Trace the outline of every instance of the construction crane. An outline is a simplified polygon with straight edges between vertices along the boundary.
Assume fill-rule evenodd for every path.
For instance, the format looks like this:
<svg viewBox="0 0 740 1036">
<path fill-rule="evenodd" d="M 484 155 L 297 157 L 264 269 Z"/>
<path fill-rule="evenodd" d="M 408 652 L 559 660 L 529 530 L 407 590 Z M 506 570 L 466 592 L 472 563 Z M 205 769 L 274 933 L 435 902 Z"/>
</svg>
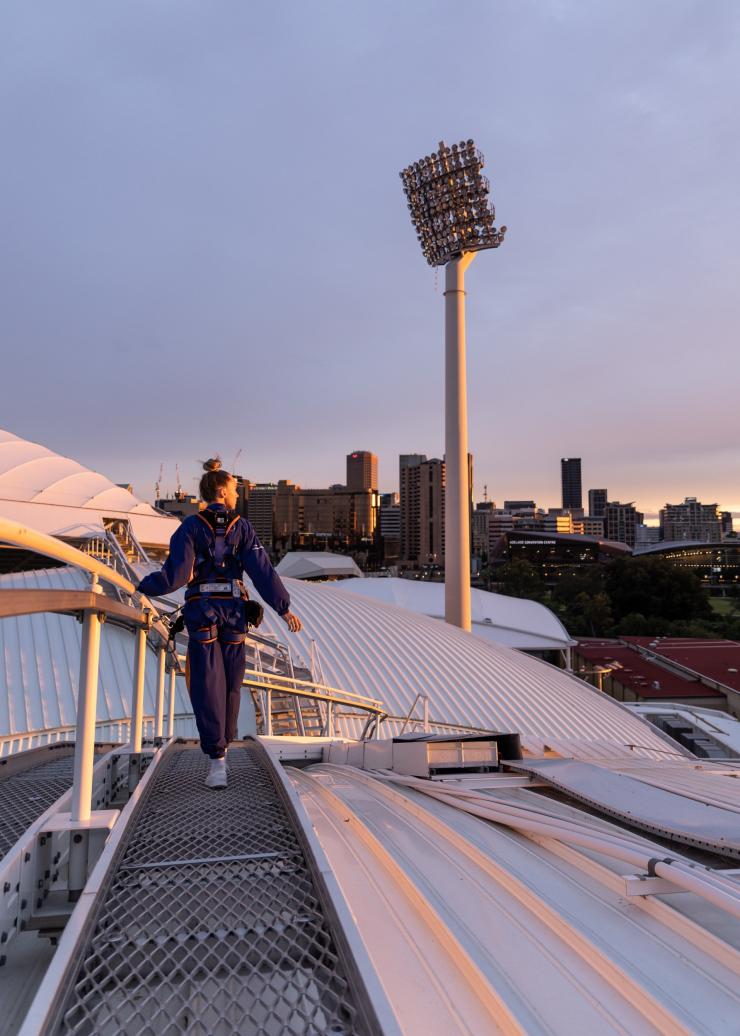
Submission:
<svg viewBox="0 0 740 1036">
<path fill-rule="evenodd" d="M 243 451 L 240 447 L 234 457 L 231 467 L 231 473 L 234 474 L 236 467 L 237 462 L 239 458 Z"/>
<path fill-rule="evenodd" d="M 175 465 L 176 479 L 176 495 L 179 499 L 182 495 L 182 486 L 179 471 L 179 465 L 177 464 Z"/>
<path fill-rule="evenodd" d="M 161 486 L 163 478 L 164 464 L 163 466 L 163 462 L 160 466 L 159 473 L 157 479 L 155 483 L 155 499 L 159 501 L 161 494 Z"/>
</svg>

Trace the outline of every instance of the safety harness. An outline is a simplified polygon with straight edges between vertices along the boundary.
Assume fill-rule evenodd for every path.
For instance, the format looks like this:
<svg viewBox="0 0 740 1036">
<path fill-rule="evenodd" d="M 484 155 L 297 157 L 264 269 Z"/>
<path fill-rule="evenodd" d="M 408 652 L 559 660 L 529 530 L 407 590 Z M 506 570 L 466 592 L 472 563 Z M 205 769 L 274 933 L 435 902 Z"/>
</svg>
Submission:
<svg viewBox="0 0 740 1036">
<path fill-rule="evenodd" d="M 188 584 L 186 595 L 188 600 L 203 596 L 246 598 L 247 594 L 241 579 L 242 565 L 235 546 L 235 537 L 228 536 L 238 521 L 240 515 L 235 511 L 216 511 L 207 509 L 197 514 L 211 532 L 206 545 L 206 553 L 196 556 L 192 577 Z"/>
<path fill-rule="evenodd" d="M 257 627 L 262 622 L 263 608 L 256 602 L 249 601 L 248 593 L 241 578 L 243 568 L 241 559 L 235 545 L 235 536 L 229 537 L 239 518 L 238 512 L 230 510 L 220 511 L 207 509 L 196 514 L 208 527 L 212 535 L 208 539 L 205 554 L 197 555 L 193 568 L 193 574 L 186 589 L 186 602 L 204 597 L 218 599 L 235 598 L 244 601 L 247 625 Z M 202 643 L 211 643 L 218 638 L 218 629 L 214 624 L 196 630 L 194 636 Z M 246 635 L 235 632 L 230 635 L 222 633 L 221 638 L 224 643 L 240 644 L 244 642 Z M 209 578 L 204 579 L 204 567 Z"/>
</svg>

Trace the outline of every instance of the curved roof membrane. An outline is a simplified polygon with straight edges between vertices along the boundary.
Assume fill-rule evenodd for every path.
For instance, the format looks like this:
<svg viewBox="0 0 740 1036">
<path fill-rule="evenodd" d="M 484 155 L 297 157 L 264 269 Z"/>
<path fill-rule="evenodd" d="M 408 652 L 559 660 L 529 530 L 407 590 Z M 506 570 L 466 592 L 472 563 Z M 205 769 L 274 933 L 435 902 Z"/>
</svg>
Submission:
<svg viewBox="0 0 740 1036">
<path fill-rule="evenodd" d="M 43 613 L 0 619 L 0 658 L 5 658 L 0 670 L 0 736 L 50 729 L 75 723 L 80 661 L 82 626 L 74 617 L 55 613 Z M 133 633 L 108 621 L 101 629 L 100 674 L 96 715 L 99 721 L 117 720 L 130 716 L 133 681 Z M 55 568 L 0 575 L 0 590 L 27 589 L 83 590 L 90 585 L 85 573 L 68 567 Z M 144 714 L 154 713 L 157 673 L 154 649 L 150 649 L 146 670 Z M 190 703 L 183 677 L 178 677 L 176 684 L 176 710 L 177 714 L 190 712 Z"/>
<path fill-rule="evenodd" d="M 538 602 L 496 594 L 472 587 L 471 592 L 472 633 L 489 641 L 524 650 L 559 650 L 575 643 L 554 613 Z M 444 583 L 393 577 L 389 578 L 366 577 L 361 579 L 346 579 L 337 587 L 376 600 L 398 605 L 414 612 L 442 619 L 445 613 Z"/>
<path fill-rule="evenodd" d="M 22 439 L 0 428 L 0 515 L 20 522 L 39 531 L 62 537 L 81 537 L 102 532 L 104 518 L 129 519 L 139 541 L 152 545 L 166 545 L 177 526 L 178 521 L 136 498 L 126 489 L 113 483 L 105 476 L 86 468 L 74 460 L 55 453 L 42 445 Z"/>
<path fill-rule="evenodd" d="M 392 716 L 405 717 L 414 706 L 418 694 L 428 695 L 430 721 L 521 732 L 535 751 L 542 752 L 546 744 L 565 755 L 598 756 L 632 751 L 676 755 L 682 751 L 629 711 L 588 684 L 532 656 L 476 637 L 437 619 L 351 593 L 332 584 L 313 584 L 287 579 L 292 607 L 305 625 L 301 633 L 291 636 L 278 616 L 267 607 L 261 632 L 269 632 L 309 659 L 312 639 L 318 646 L 324 683 L 382 700 Z M 361 721 L 343 721 L 347 734 L 355 734 Z M 422 714 L 417 702 L 415 715 Z"/>
</svg>

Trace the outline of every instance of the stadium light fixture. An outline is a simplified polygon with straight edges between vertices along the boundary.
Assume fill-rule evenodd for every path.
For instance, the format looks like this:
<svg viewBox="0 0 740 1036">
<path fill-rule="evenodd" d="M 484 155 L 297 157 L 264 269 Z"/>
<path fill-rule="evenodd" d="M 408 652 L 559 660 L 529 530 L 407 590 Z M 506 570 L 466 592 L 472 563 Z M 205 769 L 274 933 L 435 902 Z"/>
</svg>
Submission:
<svg viewBox="0 0 740 1036">
<path fill-rule="evenodd" d="M 470 500 L 468 483 L 467 404 L 465 344 L 464 273 L 478 251 L 497 248 L 502 244 L 507 228 L 494 226 L 495 210 L 489 199 L 490 183 L 482 174 L 485 158 L 470 139 L 450 146 L 440 141 L 438 151 L 410 165 L 400 173 L 411 217 L 424 257 L 432 267 L 445 266 L 446 362 L 445 393 L 445 449 L 446 471 L 445 537 L 445 621 L 471 631 L 470 583 Z"/>
</svg>

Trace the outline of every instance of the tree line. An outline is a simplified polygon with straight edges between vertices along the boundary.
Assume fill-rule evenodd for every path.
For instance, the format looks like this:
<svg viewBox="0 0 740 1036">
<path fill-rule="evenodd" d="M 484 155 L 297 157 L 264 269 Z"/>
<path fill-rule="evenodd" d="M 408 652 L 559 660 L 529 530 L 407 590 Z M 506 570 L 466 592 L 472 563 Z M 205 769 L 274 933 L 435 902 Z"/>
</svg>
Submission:
<svg viewBox="0 0 740 1036">
<path fill-rule="evenodd" d="M 565 570 L 553 587 L 548 586 L 535 566 L 523 559 L 510 560 L 496 571 L 497 591 L 505 595 L 539 601 L 555 612 L 573 636 L 598 637 L 617 637 L 621 635 L 740 639 L 740 588 L 729 588 L 726 607 L 722 613 L 715 610 L 699 578 L 690 571 L 674 567 L 670 562 L 659 558 L 624 558 L 602 565 Z"/>
</svg>

